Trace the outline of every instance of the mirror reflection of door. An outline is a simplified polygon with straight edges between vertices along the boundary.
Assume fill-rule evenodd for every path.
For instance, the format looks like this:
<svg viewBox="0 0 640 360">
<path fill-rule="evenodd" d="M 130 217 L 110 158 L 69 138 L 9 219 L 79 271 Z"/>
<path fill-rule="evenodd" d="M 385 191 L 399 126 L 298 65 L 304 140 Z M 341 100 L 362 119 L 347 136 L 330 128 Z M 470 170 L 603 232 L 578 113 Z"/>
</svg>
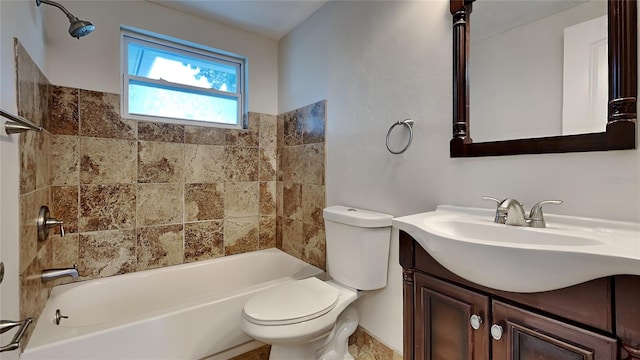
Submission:
<svg viewBox="0 0 640 360">
<path fill-rule="evenodd" d="M 562 135 L 576 134 L 605 131 L 606 127 L 608 92 L 608 59 L 607 22 L 606 15 L 565 28 L 564 35 L 563 103 Z"/>
<path fill-rule="evenodd" d="M 581 0 L 536 1 L 524 0 L 476 0 L 473 5 L 470 25 L 469 86 L 470 133 L 474 143 L 491 141 L 555 136 L 571 133 L 587 133 L 604 131 L 607 116 L 606 42 L 585 51 L 593 51 L 598 59 L 599 50 L 604 51 L 604 62 L 589 57 L 580 59 L 586 66 L 565 62 L 565 43 L 575 41 L 565 38 L 565 30 L 595 18 L 605 17 L 600 26 L 606 28 L 607 2 L 602 0 L 585 1 Z M 605 75 L 579 75 L 596 84 L 602 81 L 602 86 L 595 86 L 590 90 L 584 90 L 581 84 L 576 83 L 575 76 L 565 73 L 565 68 L 575 72 L 579 68 L 590 69 L 602 65 Z M 562 101 L 572 93 L 572 101 L 582 112 L 565 121 L 563 114 L 573 112 Z M 599 128 L 586 128 L 588 122 L 597 123 Z M 586 95 L 577 96 L 575 88 L 580 88 Z M 595 100 L 597 94 L 603 94 L 602 100 Z M 572 87 L 564 87 L 566 82 L 571 82 Z"/>
</svg>

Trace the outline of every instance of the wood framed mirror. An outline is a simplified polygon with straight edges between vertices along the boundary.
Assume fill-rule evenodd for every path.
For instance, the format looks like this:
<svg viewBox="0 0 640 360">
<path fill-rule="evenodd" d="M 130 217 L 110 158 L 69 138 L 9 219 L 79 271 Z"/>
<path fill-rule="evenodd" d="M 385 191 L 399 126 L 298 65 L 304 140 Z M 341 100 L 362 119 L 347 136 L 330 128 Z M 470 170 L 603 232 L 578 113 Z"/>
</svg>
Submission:
<svg viewBox="0 0 640 360">
<path fill-rule="evenodd" d="M 481 6 L 483 0 L 450 0 L 450 10 L 453 17 L 453 134 L 450 144 L 450 157 L 470 157 L 529 154 L 599 151 L 636 149 L 636 116 L 637 80 L 637 9 L 635 0 L 608 0 L 607 11 L 608 53 L 608 94 L 607 117 L 601 121 L 606 123 L 606 131 L 600 132 L 479 142 L 473 142 L 470 127 L 469 84 L 474 80 L 469 77 L 470 39 L 471 28 L 470 21 L 473 6 Z M 518 118 L 519 114 L 514 112 L 513 119 Z"/>
</svg>

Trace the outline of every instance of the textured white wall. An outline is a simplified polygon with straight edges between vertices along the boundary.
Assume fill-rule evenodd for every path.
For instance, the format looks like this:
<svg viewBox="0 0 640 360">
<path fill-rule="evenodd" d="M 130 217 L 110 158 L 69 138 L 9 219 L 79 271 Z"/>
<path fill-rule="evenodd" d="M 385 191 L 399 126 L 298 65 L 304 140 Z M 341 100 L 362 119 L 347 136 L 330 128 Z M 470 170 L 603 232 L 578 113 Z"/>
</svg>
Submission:
<svg viewBox="0 0 640 360">
<path fill-rule="evenodd" d="M 79 40 L 70 37 L 67 31 L 69 24 L 64 14 L 54 7 L 42 5 L 40 10 L 45 12 L 46 53 L 47 59 L 44 71 L 52 84 L 115 93 L 120 93 L 120 43 L 119 38 L 120 24 L 142 29 L 232 52 L 249 58 L 249 111 L 276 114 L 277 108 L 277 43 L 273 40 L 177 11 L 146 1 L 119 1 L 95 0 L 93 1 L 72 1 L 67 3 L 68 10 L 81 19 L 90 21 L 97 27 L 93 33 Z"/>
<path fill-rule="evenodd" d="M 432 210 L 439 204 L 492 207 L 479 198 L 483 195 L 517 198 L 528 206 L 542 199 L 563 199 L 565 204 L 547 210 L 555 213 L 623 220 L 640 221 L 640 156 L 637 150 L 611 152 L 529 155 L 467 159 L 449 158 L 449 140 L 451 136 L 452 90 L 452 32 L 448 0 L 428 1 L 346 1 L 330 2 L 281 40 L 279 46 L 279 113 L 327 98 L 327 205 L 344 204 L 388 213 L 399 216 Z M 397 350 L 402 350 L 401 278 L 397 255 L 397 233 L 392 240 L 391 268 L 388 287 L 358 301 L 362 326 Z M 391 123 L 406 117 L 415 119 L 415 136 L 411 148 L 403 155 L 393 156 L 385 149 L 385 136 Z"/>
<path fill-rule="evenodd" d="M 0 118 L 0 181 L 0 259 L 5 265 L 5 278 L 0 288 L 0 319 L 7 320 L 19 320 L 19 220 L 19 203 L 18 199 L 19 191 L 19 135 L 8 135 L 4 134 L 4 124 L 6 119 Z M 17 109 L 16 98 L 16 87 L 14 53 L 14 37 L 18 38 L 39 67 L 44 65 L 44 47 L 42 31 L 42 15 L 34 9 L 34 2 L 26 0 L 21 1 L 0 1 L 0 108 L 15 114 Z M 15 332 L 11 331 L 0 336 L 0 344 L 5 345 L 9 343 Z M 2 353 L 0 358 L 4 360 L 18 359 L 18 351 Z"/>
</svg>

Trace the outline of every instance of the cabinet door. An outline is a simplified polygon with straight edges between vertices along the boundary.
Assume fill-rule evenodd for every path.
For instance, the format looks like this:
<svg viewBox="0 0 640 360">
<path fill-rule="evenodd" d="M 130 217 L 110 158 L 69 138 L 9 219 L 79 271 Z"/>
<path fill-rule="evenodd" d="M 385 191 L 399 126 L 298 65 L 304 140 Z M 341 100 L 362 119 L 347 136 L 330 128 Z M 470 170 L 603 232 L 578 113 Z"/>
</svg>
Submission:
<svg viewBox="0 0 640 360">
<path fill-rule="evenodd" d="M 416 273 L 415 278 L 415 359 L 434 360 L 484 360 L 489 359 L 487 318 L 489 301 L 487 297 L 428 276 Z M 470 321 L 472 314 L 476 316 L 473 322 L 477 329 L 472 326 Z"/>
<path fill-rule="evenodd" d="M 616 333 L 621 342 L 621 346 L 624 350 L 621 357 L 622 359 L 635 360 L 640 360 L 640 308 L 638 305 L 640 302 L 640 276 L 615 276 L 615 292 L 616 310 L 615 314 L 616 320 Z"/>
<path fill-rule="evenodd" d="M 595 333 L 552 319 L 494 300 L 492 304 L 493 314 L 493 320 L 490 331 L 492 339 L 492 360 L 532 360 L 536 359 L 555 360 L 616 360 L 616 340 L 599 334 Z"/>
</svg>

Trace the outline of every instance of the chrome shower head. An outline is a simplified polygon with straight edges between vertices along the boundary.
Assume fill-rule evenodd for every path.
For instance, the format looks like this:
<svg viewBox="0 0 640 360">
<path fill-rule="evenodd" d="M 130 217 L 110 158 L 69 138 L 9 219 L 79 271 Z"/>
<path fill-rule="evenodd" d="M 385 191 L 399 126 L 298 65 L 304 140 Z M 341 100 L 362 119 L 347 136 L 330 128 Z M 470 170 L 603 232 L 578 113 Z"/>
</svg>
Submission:
<svg viewBox="0 0 640 360">
<path fill-rule="evenodd" d="M 65 13 L 70 23 L 69 32 L 71 36 L 79 39 L 81 37 L 89 34 L 95 30 L 95 26 L 91 23 L 87 21 L 81 20 L 76 17 L 72 14 L 64 7 L 60 4 L 56 2 L 48 0 L 35 0 L 38 7 L 42 3 L 54 6 L 58 8 Z"/>
<path fill-rule="evenodd" d="M 79 39 L 81 37 L 89 34 L 95 30 L 95 26 L 91 23 L 87 21 L 76 19 L 71 23 L 69 28 L 69 32 L 71 36 Z"/>
</svg>

